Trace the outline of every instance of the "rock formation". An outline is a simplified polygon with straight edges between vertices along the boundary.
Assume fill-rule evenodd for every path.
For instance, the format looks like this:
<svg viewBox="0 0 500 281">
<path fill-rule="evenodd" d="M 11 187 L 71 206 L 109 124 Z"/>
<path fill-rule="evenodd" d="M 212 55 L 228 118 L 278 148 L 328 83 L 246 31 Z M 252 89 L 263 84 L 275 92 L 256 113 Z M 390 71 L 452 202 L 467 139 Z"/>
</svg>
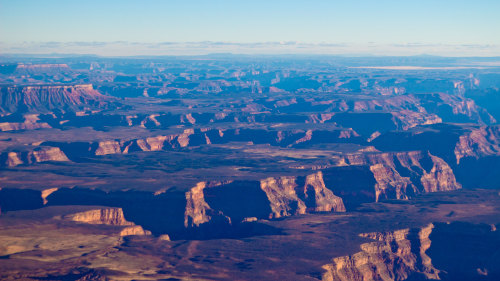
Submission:
<svg viewBox="0 0 500 281">
<path fill-rule="evenodd" d="M 482 157 L 495 155 L 500 157 L 500 126 L 484 126 L 477 129 L 473 129 L 470 133 L 460 136 L 459 141 L 456 145 L 454 150 L 457 161 L 457 164 L 459 164 L 461 159 L 465 157 L 471 157 L 478 158 Z"/>
<path fill-rule="evenodd" d="M 97 155 L 117 154 L 121 154 L 121 146 L 119 142 L 115 141 L 103 141 L 96 143 L 99 145 L 98 146 L 94 153 Z"/>
<path fill-rule="evenodd" d="M 219 182 L 199 182 L 196 186 L 190 189 L 191 190 L 185 193 L 186 199 L 186 205 L 184 215 L 184 227 L 192 227 L 201 225 L 201 224 L 209 222 L 215 213 L 208 204 L 205 200 L 204 193 L 204 189 L 224 184 L 225 183 Z"/>
<path fill-rule="evenodd" d="M 277 218 L 310 212 L 345 212 L 345 208 L 341 198 L 334 195 L 332 191 L 325 186 L 322 173 L 318 172 L 304 177 L 294 177 L 290 176 L 280 177 L 272 177 L 264 179 L 259 182 L 255 182 L 255 185 L 265 197 L 257 199 L 252 203 L 256 209 L 254 213 L 248 213 L 248 216 L 240 217 L 238 210 L 233 210 L 226 206 L 224 202 L 218 202 L 216 205 L 222 209 L 209 205 L 205 198 L 207 190 L 222 190 L 219 192 L 232 192 L 227 189 L 236 189 L 240 187 L 245 187 L 254 185 L 252 181 L 242 182 L 200 182 L 186 193 L 186 205 L 184 217 L 184 223 L 185 227 L 189 227 L 198 226 L 204 223 L 210 222 L 213 217 L 223 218 L 229 223 L 242 221 L 252 217 L 256 219 L 261 218 L 267 219 L 272 218 Z M 230 210 L 231 213 L 225 213 L 224 209 Z M 239 202 L 230 202 L 237 206 Z M 244 193 L 242 199 L 247 200 Z M 240 198 L 231 198 L 236 201 Z M 244 202 L 240 202 L 243 208 Z M 232 213 L 238 213 L 238 215 L 232 215 Z M 246 192 L 242 189 L 241 193 Z"/>
<path fill-rule="evenodd" d="M 65 154 L 57 147 L 47 147 L 38 147 L 30 151 L 16 152 L 5 152 L 0 155 L 0 166 L 4 166 L 11 167 L 19 165 L 28 164 L 38 163 L 50 161 L 69 161 Z"/>
<path fill-rule="evenodd" d="M 124 216 L 123 210 L 120 208 L 100 208 L 76 213 L 63 216 L 63 219 L 77 222 L 81 223 L 96 224 L 100 224 L 116 226 L 123 226 L 119 233 L 120 236 L 139 235 L 150 235 L 151 232 L 143 229 L 141 225 L 136 225 L 132 222 L 126 220 Z"/>
<path fill-rule="evenodd" d="M 456 180 L 453 171 L 447 163 L 442 159 L 427 152 L 413 151 L 408 152 L 386 153 L 351 154 L 346 156 L 346 162 L 350 165 L 368 165 L 374 176 L 376 181 L 375 190 L 375 197 L 377 202 L 381 198 L 394 199 L 407 199 L 411 197 L 415 194 L 426 192 L 446 191 L 460 189 L 461 185 Z"/>
<path fill-rule="evenodd" d="M 334 258 L 331 263 L 322 267 L 327 271 L 322 275 L 322 280 L 329 281 L 370 281 L 381 280 L 386 281 L 401 280 L 405 280 L 413 276 L 417 275 L 424 279 L 439 279 L 439 271 L 433 266 L 430 258 L 426 253 L 430 246 L 431 242 L 429 238 L 433 228 L 433 224 L 431 224 L 421 229 L 406 229 L 383 233 L 371 233 L 361 234 L 360 236 L 372 239 L 378 241 L 361 244 L 361 251 L 352 255 Z"/>
<path fill-rule="evenodd" d="M 101 209 L 97 209 L 80 212 L 64 216 L 64 219 L 73 220 L 71 221 L 93 224 L 104 224 L 108 225 L 129 226 L 134 225 L 134 223 L 127 221 L 124 216 L 122 208 L 103 208 Z"/>
<path fill-rule="evenodd" d="M 22 86 L 0 87 L 0 113 L 19 112 L 46 112 L 54 109 L 73 110 L 80 108 L 89 108 L 101 106 L 111 101 L 112 99 L 101 94 L 97 91 L 93 89 L 93 86 L 89 84 L 83 85 L 61 86 Z"/>
<path fill-rule="evenodd" d="M 140 225 L 136 225 L 132 226 L 128 226 L 122 229 L 119 234 L 120 236 L 139 235 L 151 235 L 151 232 L 143 229 Z"/>
</svg>

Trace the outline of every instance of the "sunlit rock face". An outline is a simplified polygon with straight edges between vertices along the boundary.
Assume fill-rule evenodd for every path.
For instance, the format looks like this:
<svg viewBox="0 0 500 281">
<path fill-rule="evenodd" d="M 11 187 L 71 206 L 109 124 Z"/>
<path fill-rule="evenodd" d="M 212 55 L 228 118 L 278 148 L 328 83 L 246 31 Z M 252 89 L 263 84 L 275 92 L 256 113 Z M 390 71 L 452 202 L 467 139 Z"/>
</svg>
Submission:
<svg viewBox="0 0 500 281">
<path fill-rule="evenodd" d="M 4 113 L 15 112 L 45 112 L 56 109 L 63 110 L 72 110 L 88 108 L 94 108 L 105 105 L 113 99 L 107 97 L 95 90 L 91 84 L 80 84 L 82 85 L 58 86 L 12 86 L 0 88 L 0 112 Z"/>
<path fill-rule="evenodd" d="M 334 195 L 332 191 L 325 186 L 322 173 L 318 172 L 304 177 L 270 177 L 260 181 L 218 182 L 200 182 L 186 193 L 186 203 L 184 223 L 186 227 L 198 226 L 204 223 L 210 222 L 213 217 L 224 217 L 227 222 L 235 222 L 248 221 L 248 218 L 277 218 L 311 212 L 345 212 L 345 207 L 340 197 Z M 253 199 L 251 206 L 246 204 L 249 199 Z M 219 200 L 215 195 L 225 199 Z"/>
<path fill-rule="evenodd" d="M 15 151 L 0 154 L 0 158 L 2 162 L 0 166 L 14 167 L 20 165 L 26 165 L 50 161 L 69 161 L 66 155 L 57 147 L 38 147 L 30 151 L 15 152 Z"/>
<path fill-rule="evenodd" d="M 122 208 L 105 208 L 99 209 L 85 211 L 67 215 L 63 218 L 77 222 L 80 222 L 92 224 L 101 224 L 112 225 L 127 226 L 134 225 L 134 223 L 127 221 L 124 216 Z"/>
<path fill-rule="evenodd" d="M 365 243 L 360 246 L 362 251 L 349 256 L 333 258 L 332 263 L 322 267 L 327 271 L 322 275 L 322 280 L 335 281 L 368 281 L 381 280 L 385 281 L 404 280 L 417 276 L 421 279 L 439 279 L 439 270 L 432 265 L 432 260 L 426 253 L 431 245 L 431 241 L 429 237 L 435 225 L 431 224 L 421 229 L 406 229 L 389 232 L 380 232 L 361 234 L 360 236 L 375 240 L 376 242 Z"/>
<path fill-rule="evenodd" d="M 149 235 L 152 233 L 150 231 L 144 230 L 142 226 L 136 225 L 132 222 L 126 220 L 124 216 L 123 210 L 120 208 L 102 208 L 100 209 L 94 209 L 76 213 L 65 215 L 63 219 L 81 223 L 104 225 L 119 226 L 123 226 L 119 233 L 120 236 L 139 235 Z"/>
<path fill-rule="evenodd" d="M 375 187 L 375 193 L 376 201 L 383 198 L 388 199 L 407 199 L 419 193 L 442 191 L 446 191 L 460 189 L 461 185 L 456 180 L 453 171 L 447 163 L 442 159 L 429 153 L 425 153 L 420 151 L 408 151 L 410 152 L 354 154 L 346 156 L 346 163 L 353 165 L 368 165 L 376 181 Z"/>
<path fill-rule="evenodd" d="M 472 130 L 471 132 L 464 135 L 460 136 L 459 140 L 455 147 L 454 151 L 458 165 L 461 159 L 467 157 L 473 157 L 477 159 L 482 157 L 491 156 L 500 156 L 500 126 L 484 126 L 477 129 Z"/>
<path fill-rule="evenodd" d="M 460 222 L 452 223 L 433 223 L 421 228 L 404 229 L 386 232 L 376 232 L 360 234 L 360 236 L 376 241 L 360 244 L 361 251 L 351 255 L 332 258 L 332 262 L 323 266 L 324 272 L 322 280 L 349 281 L 353 280 L 368 281 L 382 280 L 386 281 L 401 280 L 497 280 L 500 275 L 498 267 L 498 250 L 495 246 L 500 240 L 495 224 L 476 224 Z"/>
</svg>

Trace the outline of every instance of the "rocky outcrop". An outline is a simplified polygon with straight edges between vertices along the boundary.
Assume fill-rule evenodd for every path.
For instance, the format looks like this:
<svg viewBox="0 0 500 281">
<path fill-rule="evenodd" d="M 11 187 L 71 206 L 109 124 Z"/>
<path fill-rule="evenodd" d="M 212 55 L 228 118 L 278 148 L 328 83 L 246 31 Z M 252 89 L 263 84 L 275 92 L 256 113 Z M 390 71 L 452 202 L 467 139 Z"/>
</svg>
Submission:
<svg viewBox="0 0 500 281">
<path fill-rule="evenodd" d="M 0 123 L 0 131 L 7 131 L 28 130 L 32 130 L 44 128 L 51 128 L 51 126 L 47 123 L 43 122 L 39 123 L 31 122 L 27 121 L 22 123 L 16 122 L 4 122 Z"/>
<path fill-rule="evenodd" d="M 14 167 L 18 165 L 38 163 L 50 161 L 69 161 L 65 154 L 57 147 L 37 147 L 31 151 L 15 152 L 14 151 L 2 153 L 0 156 L 1 162 L 0 166 Z"/>
<path fill-rule="evenodd" d="M 122 229 L 119 234 L 121 236 L 140 235 L 151 235 L 151 232 L 143 229 L 142 226 L 138 225 L 133 225 L 135 226 L 129 226 Z"/>
<path fill-rule="evenodd" d="M 442 118 L 444 122 L 456 122 L 465 123 L 472 122 L 482 124 L 491 124 L 496 123 L 496 119 L 484 109 L 480 107 L 472 100 L 459 95 L 454 95 L 442 93 L 438 93 L 436 94 L 428 94 L 416 95 L 420 100 L 421 105 L 425 108 L 427 112 L 436 114 Z"/>
<path fill-rule="evenodd" d="M 200 182 L 186 193 L 186 205 L 184 217 L 184 227 L 194 227 L 211 221 L 214 216 L 230 223 L 255 220 L 259 218 L 264 219 L 277 218 L 311 212 L 345 212 L 345 207 L 341 198 L 334 195 L 332 191 L 325 186 L 322 173 L 318 172 L 304 177 L 295 177 L 291 176 L 266 178 L 258 182 L 247 181 L 243 182 Z M 247 190 L 251 193 L 263 194 L 260 196 L 255 195 L 252 210 L 246 210 L 243 215 L 238 208 L 244 209 L 246 202 L 251 197 L 245 197 L 245 194 L 238 198 L 228 198 L 231 202 L 221 201 L 210 198 L 214 202 L 211 206 L 206 199 L 207 192 L 210 196 L 213 190 L 218 197 L 225 198 L 229 193 L 238 192 L 239 188 L 243 189 L 239 193 L 244 193 L 246 189 L 255 188 L 254 190 Z"/>
<path fill-rule="evenodd" d="M 101 209 L 97 209 L 80 212 L 64 216 L 64 220 L 65 219 L 77 222 L 81 222 L 91 224 L 102 224 L 111 225 L 126 226 L 130 226 L 134 225 L 134 223 L 127 221 L 124 216 L 123 210 L 120 208 L 103 208 Z"/>
<path fill-rule="evenodd" d="M 477 129 L 473 129 L 470 133 L 460 136 L 459 140 L 455 147 L 454 151 L 456 158 L 458 165 L 461 159 L 465 157 L 473 157 L 477 159 L 482 157 L 489 156 L 500 156 L 500 126 L 484 126 Z"/>
<path fill-rule="evenodd" d="M 439 279 L 439 271 L 432 264 L 432 260 L 426 253 L 431 244 L 429 237 L 434 227 L 433 223 L 421 229 L 406 229 L 382 233 L 369 233 L 359 235 L 377 241 L 361 244 L 361 251 L 352 255 L 334 258 L 331 263 L 322 267 L 326 272 L 322 275 L 322 280 L 335 281 L 370 281 L 381 280 L 385 281 L 404 280 L 414 277 L 422 279 Z"/>
<path fill-rule="evenodd" d="M 151 235 L 151 231 L 144 230 L 142 226 L 136 225 L 132 222 L 126 220 L 123 212 L 122 208 L 99 208 L 101 209 L 96 209 L 84 211 L 63 216 L 63 219 L 72 221 L 80 223 L 95 224 L 99 224 L 115 226 L 123 226 L 119 233 L 120 236 L 139 235 Z"/>
<path fill-rule="evenodd" d="M 184 227 L 194 227 L 209 222 L 216 213 L 208 204 L 205 200 L 204 189 L 217 186 L 224 184 L 223 182 L 199 182 L 196 186 L 192 188 L 187 192 L 185 193 L 186 199 L 186 205 L 184 215 Z M 227 221 L 230 221 L 229 217 Z M 218 215 L 223 215 L 219 213 Z"/>
<path fill-rule="evenodd" d="M 290 177 L 268 178 L 260 181 L 260 188 L 265 192 L 270 204 L 272 212 L 269 218 L 276 218 L 298 214 L 304 214 L 307 212 L 328 212 L 332 211 L 339 212 L 346 212 L 341 198 L 334 195 L 332 191 L 326 188 L 323 179 L 323 173 L 319 172 L 304 177 Z"/>
<path fill-rule="evenodd" d="M 442 119 L 438 116 L 434 114 L 430 114 L 425 112 L 417 112 L 409 110 L 399 110 L 401 111 L 391 112 L 395 119 L 395 122 L 399 128 L 403 130 L 407 130 L 416 126 L 421 125 L 426 125 L 442 123 Z"/>
<path fill-rule="evenodd" d="M 275 146 L 289 147 L 302 146 L 317 143 L 344 142 L 360 142 L 363 140 L 353 129 L 325 131 L 300 130 L 276 131 L 244 129 L 232 129 L 228 130 L 210 129 L 205 129 L 186 129 L 181 133 L 166 135 L 161 135 L 142 139 L 122 140 L 106 140 L 95 142 L 76 142 L 72 143 L 52 142 L 45 142 L 41 145 L 61 148 L 70 158 L 74 155 L 87 157 L 100 155 L 115 154 L 124 154 L 136 151 L 153 151 L 172 150 L 195 146 L 203 145 L 220 144 L 232 142 L 249 142 L 257 144 L 269 144 Z"/>
<path fill-rule="evenodd" d="M 417 125 L 432 124 L 444 122 L 476 122 L 484 124 L 492 124 L 497 121 L 484 109 L 476 105 L 474 101 L 463 97 L 463 96 L 444 93 L 437 93 L 433 94 L 414 94 L 405 95 L 391 96 L 381 99 L 355 101 L 353 107 L 345 110 L 357 112 L 364 112 L 378 110 L 382 110 L 386 112 L 391 112 L 398 120 L 400 124 L 400 128 L 405 129 L 413 127 Z"/>
<path fill-rule="evenodd" d="M 48 147 L 46 148 L 34 149 L 33 151 L 28 154 L 28 159 L 34 159 L 30 161 L 36 162 L 57 161 L 69 161 L 65 154 L 58 148 L 56 147 Z"/>
<path fill-rule="evenodd" d="M 59 86 L 24 86 L 0 87 L 0 113 L 19 112 L 46 112 L 54 109 L 65 110 L 75 110 L 85 108 L 94 108 L 101 107 L 113 100 L 101 94 L 97 91 L 93 89 L 93 86 L 89 84 L 83 85 Z"/>
<path fill-rule="evenodd" d="M 136 141 L 137 144 L 142 151 L 159 151 L 164 149 L 164 146 L 165 142 L 170 142 L 174 139 L 170 136 L 159 136 L 155 137 L 151 137 L 144 139 L 140 139 Z"/>
<path fill-rule="evenodd" d="M 46 127 L 50 128 L 50 125 L 48 123 L 42 122 L 41 118 L 45 118 L 39 114 L 24 114 L 16 113 L 14 114 L 7 114 L 4 116 L 0 117 L 1 120 L 6 122 L 0 123 L 3 130 L 13 130 L 30 129 L 34 129 L 42 127 Z M 54 117 L 56 116 L 51 116 Z"/>
<path fill-rule="evenodd" d="M 453 171 L 447 163 L 442 159 L 427 152 L 414 151 L 409 152 L 387 153 L 377 153 L 355 154 L 347 155 L 345 162 L 349 165 L 368 165 L 376 180 L 375 189 L 375 195 L 376 201 L 383 198 L 388 199 L 407 199 L 418 193 L 445 191 L 460 189 L 461 185 L 457 182 Z"/>
<path fill-rule="evenodd" d="M 97 155 L 117 154 L 121 154 L 121 146 L 119 142 L 117 141 L 102 141 L 97 143 L 98 146 L 94 153 Z"/>
<path fill-rule="evenodd" d="M 48 202 L 47 197 L 51 194 L 57 191 L 59 189 L 57 188 L 48 188 L 50 189 L 46 189 L 41 191 L 41 195 L 43 202 L 43 203 L 45 206 Z"/>
</svg>

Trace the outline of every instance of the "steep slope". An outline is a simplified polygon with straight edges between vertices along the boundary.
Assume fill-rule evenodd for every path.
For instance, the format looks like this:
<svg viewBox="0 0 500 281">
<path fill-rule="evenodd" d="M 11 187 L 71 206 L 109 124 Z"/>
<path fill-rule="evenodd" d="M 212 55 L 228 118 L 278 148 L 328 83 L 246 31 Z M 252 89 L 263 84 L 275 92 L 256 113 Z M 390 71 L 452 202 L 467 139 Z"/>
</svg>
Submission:
<svg viewBox="0 0 500 281">
<path fill-rule="evenodd" d="M 467 157 L 473 157 L 477 159 L 482 157 L 491 156 L 500 156 L 500 126 L 484 126 L 477 129 L 473 129 L 470 133 L 460 136 L 458 143 L 456 145 L 454 150 L 457 162 L 459 165 L 461 159 Z"/>
<path fill-rule="evenodd" d="M 347 155 L 345 162 L 349 165 L 354 165 L 369 166 L 370 170 L 373 174 L 376 182 L 375 187 L 375 201 L 383 198 L 388 199 L 407 199 L 419 193 L 442 191 L 446 191 L 460 189 L 461 185 L 456 180 L 453 171 L 447 163 L 442 159 L 427 152 L 415 151 L 408 152 L 355 154 Z"/>
<path fill-rule="evenodd" d="M 0 167 L 4 166 L 11 167 L 22 165 L 26 165 L 50 161 L 69 161 L 65 154 L 57 147 L 37 147 L 29 151 L 24 151 L 18 152 L 14 151 L 1 153 L 0 156 Z"/>
<path fill-rule="evenodd" d="M 184 223 L 186 227 L 198 226 L 209 221 L 214 217 L 225 218 L 229 224 L 248 220 L 277 218 L 310 212 L 346 212 L 341 198 L 334 195 L 332 191 L 325 186 L 322 173 L 318 172 L 304 177 L 270 177 L 260 181 L 200 182 L 185 194 L 187 200 Z"/>
<path fill-rule="evenodd" d="M 0 88 L 0 113 L 27 112 L 48 112 L 52 110 L 69 110 L 99 108 L 112 101 L 112 99 L 101 94 L 93 88 L 91 84 L 83 85 L 59 86 L 13 86 Z"/>
<path fill-rule="evenodd" d="M 331 263 L 322 267 L 327 271 L 322 275 L 322 280 L 329 281 L 370 281 L 381 280 L 385 281 L 402 280 L 406 280 L 410 278 L 425 279 L 439 279 L 439 271 L 432 265 L 432 261 L 429 257 L 426 252 L 432 244 L 429 237 L 434 227 L 433 223 L 421 229 L 405 229 L 392 232 L 378 233 L 371 233 L 361 234 L 360 236 L 372 239 L 378 241 L 366 243 L 361 245 L 361 251 L 353 255 L 334 258 Z"/>
</svg>

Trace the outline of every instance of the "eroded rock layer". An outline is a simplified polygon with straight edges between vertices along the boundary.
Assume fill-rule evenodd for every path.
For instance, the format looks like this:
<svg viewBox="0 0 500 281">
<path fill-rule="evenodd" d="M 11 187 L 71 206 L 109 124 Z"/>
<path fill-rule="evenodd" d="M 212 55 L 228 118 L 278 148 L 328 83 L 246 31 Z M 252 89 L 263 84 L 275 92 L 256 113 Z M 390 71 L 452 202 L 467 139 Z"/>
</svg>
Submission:
<svg viewBox="0 0 500 281">
<path fill-rule="evenodd" d="M 68 215 L 63 218 L 74 221 L 92 224 L 101 224 L 112 225 L 127 226 L 134 225 L 134 223 L 127 221 L 124 216 L 122 208 L 104 208 L 102 209 L 98 209 L 81 212 Z"/>
<path fill-rule="evenodd" d="M 307 212 L 345 212 L 345 207 L 341 198 L 334 195 L 332 191 L 325 186 L 322 173 L 318 172 L 304 177 L 270 177 L 257 182 L 248 181 L 244 182 L 201 182 L 186 193 L 187 202 L 184 223 L 186 227 L 198 226 L 211 220 L 213 216 L 225 217 L 228 222 L 235 222 L 253 220 L 250 218 L 262 218 L 267 219 L 306 213 Z M 234 202 L 224 202 L 224 199 L 232 200 L 228 197 L 234 193 L 239 193 L 240 188 L 242 195 L 231 197 Z M 215 195 L 224 198 L 219 200 Z M 211 206 L 207 201 L 212 202 Z"/>
<path fill-rule="evenodd" d="M 461 185 L 456 180 L 453 171 L 449 165 L 442 159 L 427 152 L 414 151 L 408 152 L 386 153 L 351 154 L 346 156 L 346 163 L 350 165 L 360 165 L 369 166 L 373 174 L 376 181 L 375 189 L 376 201 L 382 198 L 391 199 L 407 199 L 418 193 L 445 191 L 460 189 Z"/>
<path fill-rule="evenodd" d="M 457 162 L 458 165 L 461 159 L 465 157 L 473 157 L 477 159 L 481 157 L 490 156 L 500 156 L 500 126 L 484 126 L 477 129 L 470 130 L 470 133 L 460 136 L 459 141 L 456 145 L 454 150 Z"/>
<path fill-rule="evenodd" d="M 101 106 L 112 100 L 96 91 L 91 84 L 85 84 L 81 85 L 61 86 L 22 86 L 0 87 L 0 113 L 19 112 L 45 112 L 56 109 L 62 110 L 82 108 L 92 108 Z"/>
<path fill-rule="evenodd" d="M 405 229 L 392 232 L 378 233 L 371 233 L 361 234 L 360 236 L 376 240 L 376 242 L 365 243 L 360 246 L 362 251 L 349 256 L 333 258 L 332 263 L 322 267 L 327 271 L 322 275 L 322 280 L 333 281 L 370 281 L 381 280 L 385 281 L 402 280 L 406 280 L 416 275 L 423 279 L 439 279 L 439 270 L 432 265 L 432 260 L 426 253 L 431 244 L 429 237 L 434 227 L 433 223 L 421 229 Z"/>
<path fill-rule="evenodd" d="M 16 151 L 7 152 L 0 154 L 0 166 L 12 167 L 25 164 L 29 165 L 29 164 L 45 162 L 50 161 L 69 161 L 65 154 L 57 147 L 37 147 L 30 151 L 14 152 Z"/>
</svg>

